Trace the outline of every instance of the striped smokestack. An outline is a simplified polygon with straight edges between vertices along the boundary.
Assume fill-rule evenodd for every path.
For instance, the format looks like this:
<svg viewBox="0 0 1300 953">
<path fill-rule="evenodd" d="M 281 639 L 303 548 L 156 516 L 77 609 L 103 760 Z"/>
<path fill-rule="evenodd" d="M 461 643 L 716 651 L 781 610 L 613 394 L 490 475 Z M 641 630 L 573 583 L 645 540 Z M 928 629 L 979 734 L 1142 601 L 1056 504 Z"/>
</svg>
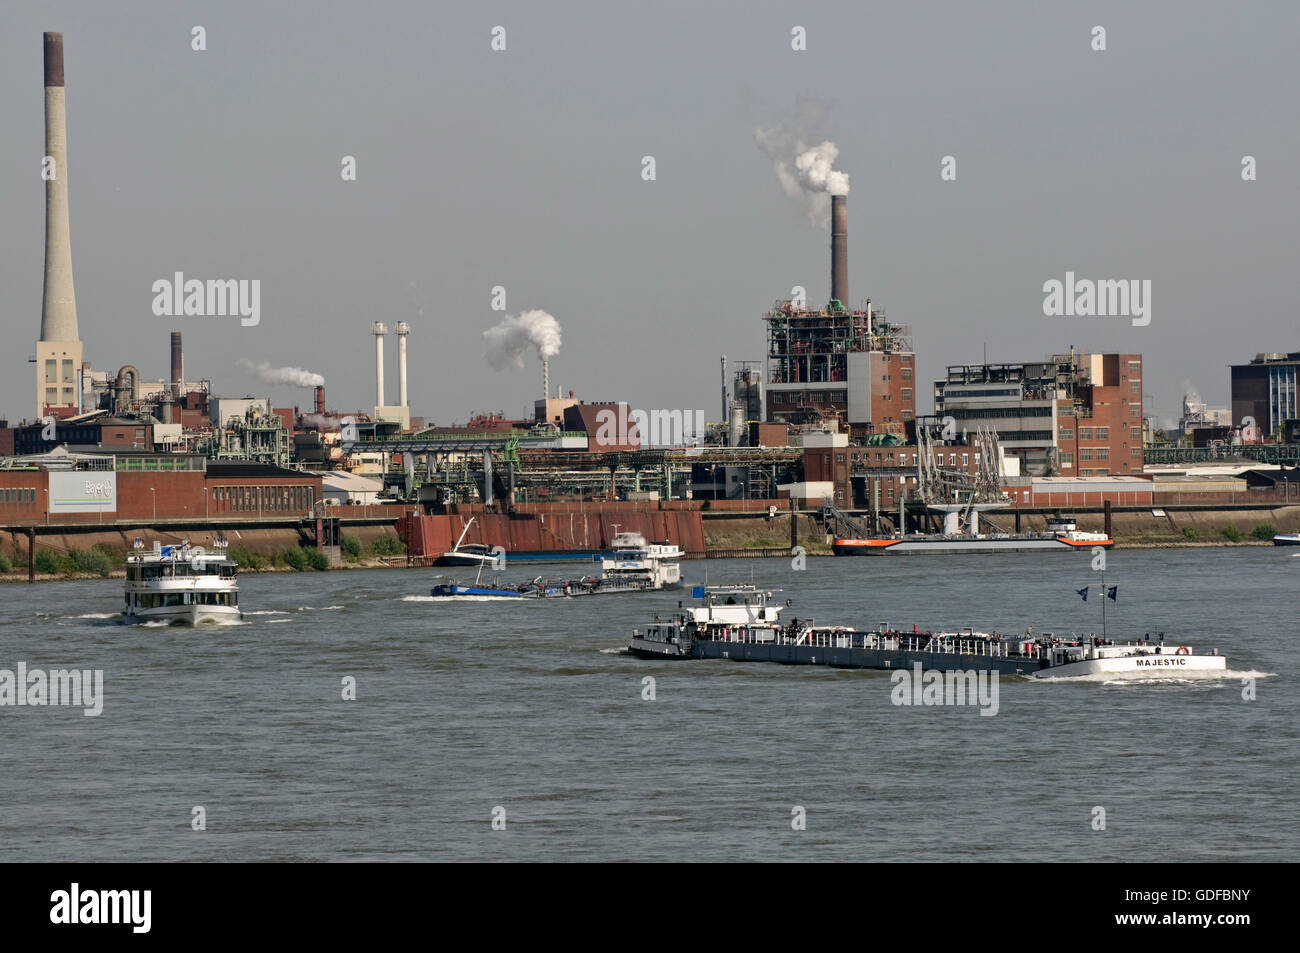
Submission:
<svg viewBox="0 0 1300 953">
<path fill-rule="evenodd" d="M 182 383 L 184 379 L 183 364 L 182 333 L 173 331 L 170 335 L 171 359 L 171 390 L 174 397 L 179 397 Z"/>
<path fill-rule="evenodd" d="M 53 166 L 46 173 L 46 231 L 44 288 L 40 341 L 74 342 L 79 340 L 71 261 L 68 204 L 63 39 L 60 33 L 46 32 L 44 38 L 45 151 Z"/>
<path fill-rule="evenodd" d="M 831 280 L 831 298 L 838 300 L 846 309 L 848 306 L 848 280 L 846 195 L 831 195 L 831 225 L 832 247 Z"/>
</svg>

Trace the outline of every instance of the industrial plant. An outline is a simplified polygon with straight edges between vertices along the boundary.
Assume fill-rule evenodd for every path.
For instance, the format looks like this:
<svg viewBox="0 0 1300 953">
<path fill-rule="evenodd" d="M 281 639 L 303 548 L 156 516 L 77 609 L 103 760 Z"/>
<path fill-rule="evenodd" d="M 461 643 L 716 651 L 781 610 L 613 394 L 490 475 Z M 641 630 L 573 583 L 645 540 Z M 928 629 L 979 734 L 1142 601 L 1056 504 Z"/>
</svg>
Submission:
<svg viewBox="0 0 1300 953">
<path fill-rule="evenodd" d="M 877 533 L 927 526 L 936 470 L 995 481 L 1016 525 L 1059 508 L 1156 507 L 1178 500 L 1214 505 L 1290 500 L 1297 460 L 1296 354 L 1264 354 L 1232 369 L 1233 412 L 1224 418 L 1190 417 L 1185 438 L 1160 432 L 1145 410 L 1141 354 L 1064 351 L 1038 360 L 953 365 L 932 386 L 933 412 L 919 412 L 915 339 L 911 325 L 893 322 L 869 296 L 854 306 L 849 293 L 847 176 L 831 171 L 807 186 L 829 200 L 830 280 L 825 304 L 780 298 L 762 316 L 763 334 L 752 341 L 760 359 L 721 360 L 719 418 L 669 441 L 651 440 L 629 394 L 589 399 L 550 383 L 551 360 L 559 353 L 561 325 L 545 310 L 524 311 L 484 333 L 490 364 L 510 371 L 537 354 L 542 385 L 530 418 L 485 411 L 456 426 L 412 413 L 408 388 L 408 338 L 422 329 L 403 320 L 358 322 L 355 337 L 374 336 L 375 401 L 371 408 L 330 407 L 324 377 L 307 369 L 248 364 L 264 384 L 299 388 L 302 401 L 279 407 L 266 395 L 229 393 L 217 368 L 187 369 L 181 331 L 173 330 L 114 370 L 97 367 L 79 337 L 70 237 L 65 69 L 62 35 L 44 35 L 45 149 L 57 173 L 45 177 L 45 270 L 31 418 L 0 422 L 0 527 L 15 536 L 109 525 L 186 532 L 243 522 L 300 523 L 319 546 L 336 537 L 338 521 L 397 528 L 415 558 L 445 546 L 471 513 L 510 548 L 580 550 L 606 545 L 620 523 L 680 540 L 690 554 L 703 554 L 702 514 L 807 514 L 820 533 L 850 512 Z M 394 403 L 385 387 L 385 338 L 397 337 L 397 395 Z M 439 395 L 425 390 L 418 399 L 435 411 Z M 150 378 L 139 370 L 156 364 L 167 372 Z"/>
</svg>

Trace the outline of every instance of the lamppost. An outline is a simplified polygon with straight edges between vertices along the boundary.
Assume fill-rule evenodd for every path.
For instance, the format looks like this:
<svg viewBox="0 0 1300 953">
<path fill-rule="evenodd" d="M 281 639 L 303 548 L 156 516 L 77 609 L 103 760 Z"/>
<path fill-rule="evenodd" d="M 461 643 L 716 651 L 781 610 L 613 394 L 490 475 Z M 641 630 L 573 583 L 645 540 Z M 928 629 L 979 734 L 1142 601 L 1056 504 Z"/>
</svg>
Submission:
<svg viewBox="0 0 1300 953">
<path fill-rule="evenodd" d="M 156 523 L 156 492 L 154 487 L 150 487 L 152 507 L 152 521 L 150 522 Z"/>
<path fill-rule="evenodd" d="M 45 494 L 44 499 L 45 503 L 44 507 L 45 511 L 45 524 L 49 526 L 49 504 L 48 489 L 43 487 L 42 492 Z"/>
<path fill-rule="evenodd" d="M 205 502 L 205 519 L 209 518 L 208 492 L 208 488 L 204 485 L 203 491 Z"/>
</svg>

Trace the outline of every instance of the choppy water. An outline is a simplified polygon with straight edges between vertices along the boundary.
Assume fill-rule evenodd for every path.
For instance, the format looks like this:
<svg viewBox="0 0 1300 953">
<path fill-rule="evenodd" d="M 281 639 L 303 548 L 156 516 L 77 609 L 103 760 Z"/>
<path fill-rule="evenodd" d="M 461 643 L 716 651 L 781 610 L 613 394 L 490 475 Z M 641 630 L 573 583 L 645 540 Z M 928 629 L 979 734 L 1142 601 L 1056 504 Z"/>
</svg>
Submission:
<svg viewBox="0 0 1300 953">
<path fill-rule="evenodd" d="M 104 714 L 93 719 L 72 708 L 1 707 L 0 860 L 466 860 L 470 859 L 1163 860 L 1300 860 L 1295 609 L 1300 558 L 1285 549 L 1113 551 L 1107 576 L 1121 591 L 1109 614 L 1112 636 L 1163 630 L 1171 642 L 1218 649 L 1229 657 L 1230 677 L 1168 684 L 1000 681 L 998 715 L 981 717 L 976 707 L 895 707 L 887 674 L 724 662 L 646 662 L 618 653 L 632 627 L 673 609 L 680 594 L 452 605 L 423 601 L 434 572 L 394 570 L 243 577 L 244 624 L 193 629 L 120 626 L 112 617 L 121 600 L 120 580 L 0 586 L 0 668 L 103 668 Z M 1092 631 L 1100 620 L 1095 596 L 1084 605 L 1073 591 L 1097 579 L 1084 555 L 811 559 L 802 573 L 781 559 L 685 563 L 688 582 L 750 581 L 783 589 L 796 615 L 830 622 L 1017 631 Z M 1243 701 L 1242 676 L 1255 672 L 1257 700 Z M 357 701 L 340 698 L 345 675 L 357 679 Z M 207 831 L 190 830 L 195 805 L 206 810 Z M 807 810 L 807 830 L 791 829 L 796 805 Z M 656 678 L 656 700 L 641 699 L 645 675 Z M 1096 805 L 1106 809 L 1106 831 L 1091 829 Z M 506 830 L 491 828 L 496 806 L 506 809 Z"/>
</svg>

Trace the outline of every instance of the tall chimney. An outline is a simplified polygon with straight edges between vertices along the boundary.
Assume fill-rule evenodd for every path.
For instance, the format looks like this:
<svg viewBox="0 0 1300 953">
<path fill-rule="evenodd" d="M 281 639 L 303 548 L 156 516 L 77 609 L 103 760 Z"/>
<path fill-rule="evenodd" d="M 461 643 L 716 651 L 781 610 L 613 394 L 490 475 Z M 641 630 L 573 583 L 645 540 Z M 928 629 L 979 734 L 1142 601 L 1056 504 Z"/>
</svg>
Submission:
<svg viewBox="0 0 1300 953">
<path fill-rule="evenodd" d="M 394 332 L 399 338 L 399 406 L 408 408 L 407 389 L 407 349 L 406 338 L 410 332 L 410 326 L 405 322 L 399 322 L 395 325 Z"/>
<path fill-rule="evenodd" d="M 46 197 L 46 233 L 44 279 L 40 337 L 36 343 L 35 381 L 36 412 L 39 418 L 53 407 L 77 407 L 81 399 L 77 369 L 83 365 L 83 346 L 79 340 L 70 249 L 63 42 L 61 34 L 46 32 L 44 38 L 45 157 L 42 166 Z"/>
<path fill-rule="evenodd" d="M 171 355 L 171 391 L 174 397 L 179 397 L 182 384 L 184 379 L 183 365 L 182 332 L 174 331 L 170 333 Z"/>
<path fill-rule="evenodd" d="M 322 384 L 315 387 L 315 414 L 324 416 L 325 412 L 325 407 L 324 388 Z"/>
<path fill-rule="evenodd" d="M 62 33 L 46 32 L 44 39 L 45 153 L 54 163 L 46 173 L 46 239 L 41 341 L 78 341 L 78 331 L 70 247 L 70 234 L 68 209 L 64 62 Z"/>
<path fill-rule="evenodd" d="M 375 336 L 376 344 L 376 359 L 377 407 L 385 407 L 384 388 L 383 338 L 387 331 L 387 326 L 381 322 L 374 322 L 371 333 Z"/>
<path fill-rule="evenodd" d="M 542 357 L 543 385 L 543 400 L 549 399 L 549 365 L 546 357 Z"/>
<path fill-rule="evenodd" d="M 831 206 L 832 265 L 831 270 L 831 297 L 839 301 L 845 308 L 849 307 L 847 244 L 847 236 L 846 195 L 831 195 Z"/>
<path fill-rule="evenodd" d="M 726 374 L 727 368 L 727 359 L 725 354 L 721 356 L 721 378 L 722 422 L 726 423 L 729 417 Z"/>
</svg>

